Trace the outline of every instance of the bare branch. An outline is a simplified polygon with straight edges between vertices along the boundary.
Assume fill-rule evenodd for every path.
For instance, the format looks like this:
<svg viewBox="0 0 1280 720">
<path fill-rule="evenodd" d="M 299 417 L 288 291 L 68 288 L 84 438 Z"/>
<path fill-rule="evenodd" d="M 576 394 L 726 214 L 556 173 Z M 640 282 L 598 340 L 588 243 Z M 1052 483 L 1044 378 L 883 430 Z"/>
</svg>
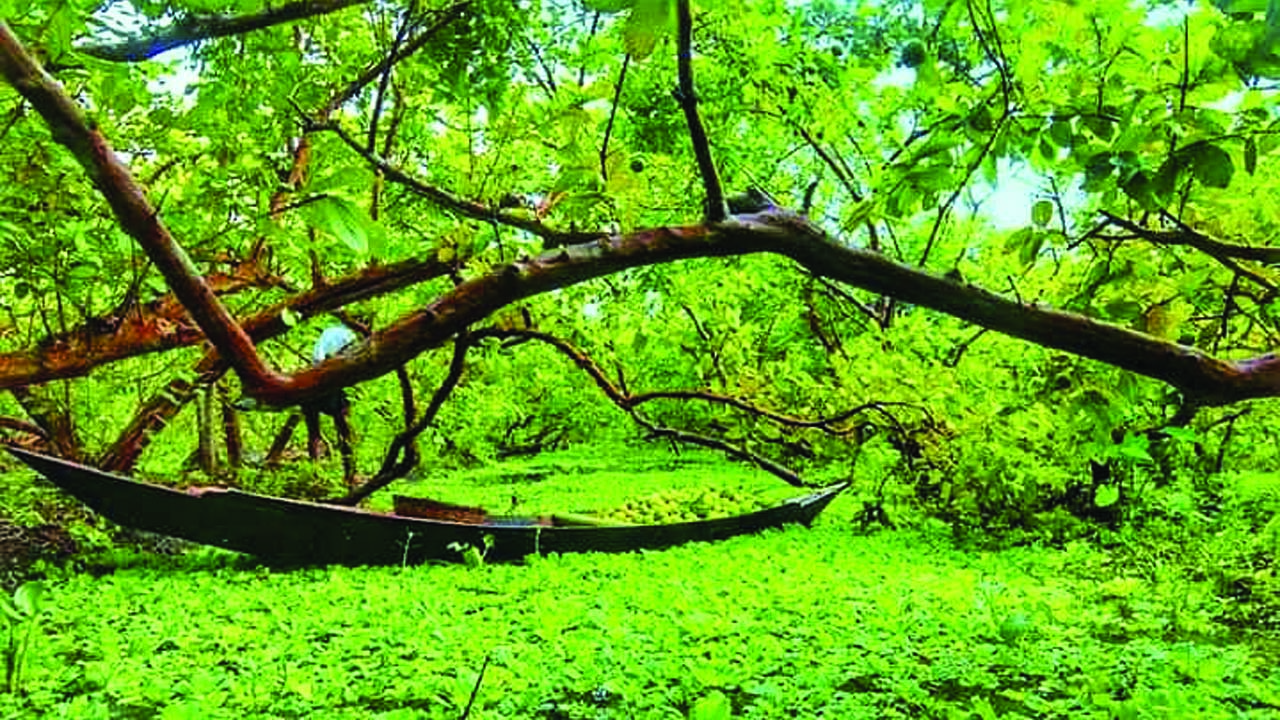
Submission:
<svg viewBox="0 0 1280 720">
<path fill-rule="evenodd" d="M 657 395 L 636 401 L 638 396 L 631 396 L 622 388 L 610 381 L 598 364 L 582 351 L 561 338 L 535 330 L 526 330 L 488 328 L 474 332 L 471 336 L 477 340 L 485 338 L 536 340 L 550 345 L 568 357 L 589 376 L 613 403 L 628 413 L 634 422 L 649 432 L 651 439 L 664 438 L 721 451 L 737 459 L 748 462 L 794 486 L 801 487 L 811 487 L 798 474 L 783 465 L 728 441 L 657 424 L 640 414 L 636 408 L 638 404 L 651 399 L 657 399 Z M 667 397 L 677 398 L 681 396 L 674 394 Z"/>
<path fill-rule="evenodd" d="M 496 209 L 481 203 L 462 198 L 449 191 L 418 180 L 360 144 L 349 134 L 333 123 L 315 123 L 308 129 L 315 130 L 326 130 L 334 132 L 352 149 L 389 180 L 459 215 L 487 222 L 494 222 L 522 230 L 541 238 L 546 246 L 561 246 L 593 241 L 607 237 L 606 233 L 596 232 L 559 231 L 545 225 L 539 220 Z"/>
<path fill-rule="evenodd" d="M 604 133 L 603 141 L 599 155 L 601 166 L 601 178 L 608 180 L 607 162 L 608 148 L 625 80 L 631 57 L 629 53 L 624 56 L 623 62 L 615 88 L 615 92 L 609 116 Z"/>
<path fill-rule="evenodd" d="M 375 476 L 343 497 L 332 501 L 336 504 L 355 505 L 392 482 L 408 474 L 417 465 L 418 457 L 415 440 L 425 429 L 433 424 L 436 416 L 444 403 L 456 388 L 464 370 L 466 353 L 474 344 L 474 339 L 466 335 L 460 335 L 455 339 L 454 352 L 447 375 L 435 392 L 420 418 L 406 424 L 406 429 L 396 436 L 387 450 L 381 467 Z M 406 396 L 406 412 L 411 412 L 411 394 Z M 401 375 L 402 390 L 407 382 L 407 376 Z M 403 374 L 403 365 L 396 371 Z"/>
<path fill-rule="evenodd" d="M 1158 230 L 1150 229 L 1106 211 L 1100 212 L 1108 223 L 1124 229 L 1137 237 L 1157 245 L 1170 246 L 1180 245 L 1190 247 L 1206 254 L 1236 274 L 1244 277 L 1271 292 L 1277 291 L 1276 282 L 1261 273 L 1238 264 L 1235 259 L 1251 260 L 1268 264 L 1280 264 L 1280 248 L 1241 245 L 1219 241 L 1195 230 L 1167 213 L 1161 215 L 1177 226 L 1177 230 Z"/>
</svg>

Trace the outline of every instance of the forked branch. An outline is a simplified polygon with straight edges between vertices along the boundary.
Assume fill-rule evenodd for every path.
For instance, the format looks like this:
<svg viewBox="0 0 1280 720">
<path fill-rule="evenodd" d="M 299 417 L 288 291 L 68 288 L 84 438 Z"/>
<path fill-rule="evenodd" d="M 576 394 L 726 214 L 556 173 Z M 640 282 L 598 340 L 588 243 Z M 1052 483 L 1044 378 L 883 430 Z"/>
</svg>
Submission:
<svg viewBox="0 0 1280 720">
<path fill-rule="evenodd" d="M 647 431 L 651 439 L 668 439 L 676 442 L 695 445 L 723 452 L 736 459 L 750 463 L 794 486 L 807 487 L 812 486 L 794 471 L 779 463 L 726 440 L 658 424 L 641 414 L 637 408 L 638 404 L 657 397 L 632 396 L 627 390 L 610 380 L 596 362 L 584 352 L 561 338 L 536 330 L 487 328 L 472 333 L 471 337 L 477 341 L 486 338 L 509 340 L 532 340 L 548 344 L 573 361 L 576 366 L 587 374 L 610 400 L 629 415 L 635 423 Z M 738 407 L 749 407 L 744 404 Z"/>
</svg>

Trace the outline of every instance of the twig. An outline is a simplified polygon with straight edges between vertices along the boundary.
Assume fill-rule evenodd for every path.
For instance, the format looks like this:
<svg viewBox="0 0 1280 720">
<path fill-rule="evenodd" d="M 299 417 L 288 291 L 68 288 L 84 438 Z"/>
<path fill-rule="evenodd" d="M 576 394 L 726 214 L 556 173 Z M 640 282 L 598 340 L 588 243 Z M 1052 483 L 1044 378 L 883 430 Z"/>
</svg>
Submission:
<svg viewBox="0 0 1280 720">
<path fill-rule="evenodd" d="M 988 331 L 986 328 L 982 328 L 969 338 L 955 345 L 943 361 L 945 367 L 953 368 L 957 366 L 965 353 L 970 347 Z"/>
<path fill-rule="evenodd" d="M 1221 472 L 1223 467 L 1226 452 L 1234 430 L 1235 422 L 1241 417 L 1249 412 L 1248 408 L 1234 413 L 1218 422 L 1226 422 L 1226 428 L 1222 440 L 1219 445 L 1218 451 L 1216 455 L 1214 468 L 1212 472 L 1217 473 Z"/>
<path fill-rule="evenodd" d="M 435 23 L 409 41 L 397 52 L 392 52 L 380 61 L 372 65 L 340 91 L 334 94 L 322 109 L 316 113 L 316 119 L 325 120 L 338 108 L 350 100 L 366 86 L 387 72 L 389 68 L 417 52 L 431 40 L 443 29 L 463 15 L 470 6 L 470 0 L 464 0 L 453 5 L 443 11 Z"/>
<path fill-rule="evenodd" d="M 387 89 L 392 73 L 394 63 L 384 63 L 385 67 L 380 76 L 374 99 L 367 135 L 366 147 L 371 153 L 377 149 L 377 131 L 384 104 Z M 409 8 L 405 11 L 398 29 L 392 43 L 388 56 L 392 58 L 398 55 L 400 49 L 405 40 L 410 28 L 415 24 L 413 16 L 417 9 L 417 0 L 411 0 Z"/>
<path fill-rule="evenodd" d="M 486 671 L 490 661 L 490 656 L 486 655 L 467 704 L 459 720 L 467 720 L 476 699 Z"/>
<path fill-rule="evenodd" d="M 601 167 L 601 178 L 607 181 L 608 177 L 607 163 L 608 147 L 616 116 L 631 56 L 629 53 L 625 55 L 616 86 L 615 93 L 608 121 L 605 130 L 601 149 L 599 155 Z"/>
<path fill-rule="evenodd" d="M 352 149 L 389 180 L 404 187 L 410 191 L 462 216 L 486 222 L 494 222 L 523 230 L 541 238 L 546 246 L 561 246 L 595 241 L 608 236 L 602 232 L 559 231 L 549 227 L 539 220 L 520 216 L 494 209 L 481 203 L 464 199 L 444 189 L 422 182 L 390 163 L 377 153 L 371 152 L 333 122 L 318 123 L 308 121 L 308 130 L 327 130 L 335 133 Z"/>
</svg>

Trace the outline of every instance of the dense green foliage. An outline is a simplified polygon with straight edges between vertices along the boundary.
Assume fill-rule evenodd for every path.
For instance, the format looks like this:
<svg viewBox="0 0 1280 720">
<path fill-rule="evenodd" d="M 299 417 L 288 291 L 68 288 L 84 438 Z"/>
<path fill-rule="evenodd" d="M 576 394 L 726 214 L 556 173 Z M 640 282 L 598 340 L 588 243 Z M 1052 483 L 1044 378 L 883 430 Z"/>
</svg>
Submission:
<svg viewBox="0 0 1280 720">
<path fill-rule="evenodd" d="M 1209 233 L 1259 242 L 1278 221 L 1274 204 L 1253 202 L 1275 183 L 1276 120 L 1269 96 L 1273 34 L 1254 8 L 1116 8 L 1110 3 L 1015 4 L 1004 10 L 960 1 L 859 7 L 820 2 L 789 8 L 773 2 L 700 10 L 695 61 L 701 104 L 726 187 L 762 186 L 786 206 L 801 206 L 843 239 L 992 288 L 1229 355 L 1272 345 L 1270 272 L 1190 247 L 1097 232 L 1096 212 L 1168 211 Z M 570 339 L 633 389 L 702 389 L 803 418 L 827 416 L 869 403 L 894 404 L 853 418 L 842 437 L 785 428 L 722 407 L 670 402 L 651 406 L 664 423 L 717 436 L 818 475 L 861 476 L 870 496 L 916 497 L 921 508 L 966 528 L 1063 531 L 1059 510 L 1090 521 L 1161 511 L 1165 489 L 1201 509 L 1220 504 L 1231 483 L 1213 473 L 1270 469 L 1276 451 L 1256 438 L 1272 423 L 1271 403 L 1199 413 L 1191 425 L 1165 430 L 1182 400 L 1153 382 L 989 335 L 976 339 L 962 323 L 808 277 L 776 258 L 748 257 L 638 269 L 530 299 L 522 307 L 540 328 Z M 9 22 L 60 71 L 74 96 L 88 98 L 97 126 L 127 157 L 198 264 L 213 271 L 266 243 L 275 289 L 227 297 L 238 313 L 258 309 L 321 272 L 331 278 L 377 263 L 434 255 L 468 276 L 541 245 L 535 236 L 459 217 L 376 175 L 332 133 L 317 132 L 303 182 L 288 180 L 302 120 L 395 46 L 398 31 L 442 16 L 374 6 L 212 41 L 144 63 L 114 63 L 71 52 L 71 38 L 107 39 L 183 11 L 253 11 L 255 4 L 136 4 L 137 16 L 118 8 L 90 24 L 87 4 L 21 4 L 8 9 Z M 525 212 L 561 227 L 622 230 L 689 221 L 700 214 L 697 178 L 673 87 L 675 62 L 667 4 L 480 3 L 397 67 L 389 87 L 372 85 L 333 111 L 339 125 L 368 134 L 390 162 L 460 197 Z M 7 347 L 17 350 L 46 335 L 108 322 L 164 288 L 44 127 L 14 106 L 0 146 L 11 181 L 5 184 Z M 431 463 L 465 463 L 635 433 L 586 378 L 547 347 L 475 351 L 461 386 L 424 445 Z M 69 416 L 89 452 L 111 445 L 133 407 L 173 378 L 144 357 L 108 367 L 38 398 Z M 386 378 L 356 389 L 361 467 L 374 468 L 400 413 L 397 386 Z M 350 308 L 377 329 L 449 285 L 444 279 Z M 320 323 L 296 317 L 296 330 L 260 349 L 281 368 L 303 366 Z M 186 413 L 163 434 L 143 466 L 167 471 L 186 451 L 195 421 Z M 262 455 L 283 416 L 248 416 L 250 455 Z M 426 355 L 409 369 L 425 394 L 441 377 L 446 357 Z M 1009 179 L 1037 184 L 1031 194 L 982 197 Z M 283 189 L 302 207 L 274 218 L 268 207 Z"/>
<path fill-rule="evenodd" d="M 554 558 L 521 567 L 325 570 L 280 574 L 204 555 L 95 577 L 48 569 L 55 608 L 42 613 L 22 696 L 0 696 L 0 709 L 52 717 L 458 717 L 488 656 L 475 716 L 634 717 L 819 714 L 841 717 L 1264 717 L 1277 711 L 1280 525 L 1280 405 L 1265 399 L 1203 409 L 1159 381 L 983 330 L 963 320 L 814 276 L 778 256 L 756 254 L 633 268 L 524 299 L 489 318 L 497 328 L 533 328 L 570 342 L 627 391 L 694 391 L 743 404 L 665 398 L 643 405 L 644 418 L 783 463 L 813 483 L 851 479 L 855 488 L 818 529 L 625 558 Z M 695 2 L 693 73 L 714 160 L 730 194 L 757 186 L 840 241 L 1035 306 L 1054 306 L 1224 358 L 1256 357 L 1278 346 L 1280 123 L 1275 100 L 1280 14 L 1273 2 L 848 2 Z M 432 279 L 346 306 L 344 319 L 377 330 L 504 263 L 546 250 L 544 239 L 515 225 L 618 234 L 702 222 L 704 189 L 675 87 L 674 1 L 377 2 L 187 45 L 144 62 L 111 62 L 91 53 L 95 44 L 284 4 L 250 0 L 0 0 L 0 16 L 55 74 L 143 183 L 168 226 L 206 276 L 253 266 L 251 285 L 222 296 L 239 318 L 344 277 L 416 259 L 446 268 Z M 168 288 L 34 110 L 6 85 L 0 88 L 0 301 L 0 416 L 28 420 L 85 458 L 102 457 L 148 400 L 174 395 L 174 381 L 213 382 L 213 407 L 230 407 L 241 391 L 236 377 L 195 378 L 201 351 L 191 346 L 99 364 L 73 378 L 30 387 L 21 380 L 27 353 L 92 352 Z M 565 354 L 542 342 L 486 342 L 470 351 L 459 384 L 419 443 L 421 466 L 394 489 L 530 512 L 619 508 L 649 495 L 716 488 L 773 500 L 791 490 L 763 473 L 672 459 Z M 261 467 L 288 413 L 241 413 L 245 465 L 219 471 L 216 481 L 295 498 L 341 492 L 337 458 Z M 84 549 L 109 552 L 115 532 L 7 463 L 0 518 L 23 527 L 63 524 Z M 398 380 L 388 375 L 350 388 L 359 472 L 371 476 L 404 421 Z M 141 457 L 137 474 L 166 482 L 211 483 L 192 458 L 201 427 L 188 397 Z M 312 344 L 333 317 L 288 312 L 288 332 L 257 346 L 271 365 L 289 371 L 310 365 Z M 380 174 L 324 121 L 422 183 L 517 222 L 478 217 Z M 447 375 L 448 351 L 421 354 L 406 367 L 420 408 Z M 347 96 L 349 83 L 418 36 L 427 42 Z M 154 321 L 157 334 L 186 322 L 179 312 Z"/>
</svg>

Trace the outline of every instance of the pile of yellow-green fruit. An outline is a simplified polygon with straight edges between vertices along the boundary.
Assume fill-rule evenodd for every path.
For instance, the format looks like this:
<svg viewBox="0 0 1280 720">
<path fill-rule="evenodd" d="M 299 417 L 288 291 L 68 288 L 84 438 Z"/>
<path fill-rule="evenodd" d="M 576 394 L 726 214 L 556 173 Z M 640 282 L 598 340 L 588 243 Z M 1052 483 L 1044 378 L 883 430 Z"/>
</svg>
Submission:
<svg viewBox="0 0 1280 720">
<path fill-rule="evenodd" d="M 633 500 L 618 508 L 596 514 L 602 519 L 615 522 L 631 524 L 660 524 L 685 522 L 738 515 L 762 509 L 766 504 L 742 492 L 728 489 L 698 488 L 668 490 Z"/>
</svg>

